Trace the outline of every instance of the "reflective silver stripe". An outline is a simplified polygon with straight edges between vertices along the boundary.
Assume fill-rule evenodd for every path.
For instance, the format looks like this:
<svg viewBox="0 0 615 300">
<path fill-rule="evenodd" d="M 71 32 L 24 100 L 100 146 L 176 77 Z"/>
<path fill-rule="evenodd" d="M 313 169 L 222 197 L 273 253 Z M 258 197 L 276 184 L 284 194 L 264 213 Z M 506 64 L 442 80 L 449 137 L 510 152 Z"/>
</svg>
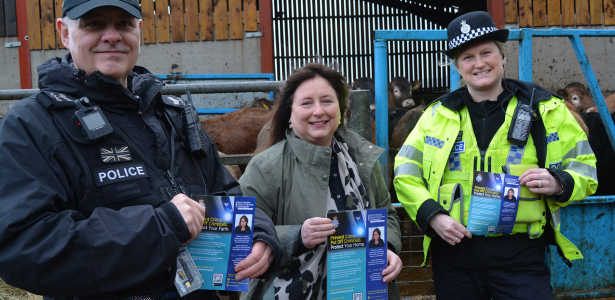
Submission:
<svg viewBox="0 0 615 300">
<path fill-rule="evenodd" d="M 423 177 L 423 171 L 421 167 L 416 164 L 412 163 L 405 163 L 396 167 L 394 173 L 395 178 L 399 175 L 408 175 L 416 177 L 422 179 Z"/>
<path fill-rule="evenodd" d="M 579 162 L 575 161 L 571 161 L 563 166 L 563 170 L 568 170 L 573 171 L 586 177 L 592 178 L 593 179 L 597 181 L 597 173 L 596 168 L 593 167 L 589 165 Z"/>
<path fill-rule="evenodd" d="M 569 159 L 571 158 L 575 158 L 580 155 L 589 155 L 594 154 L 592 150 L 588 141 L 584 140 L 585 141 L 581 141 L 577 142 L 576 147 L 575 147 L 568 152 L 563 158 L 563 160 Z"/>
<path fill-rule="evenodd" d="M 416 147 L 409 145 L 403 145 L 399 152 L 398 152 L 397 156 L 401 156 L 410 160 L 422 163 L 423 159 L 423 152 L 416 148 Z"/>
<path fill-rule="evenodd" d="M 439 107 L 441 104 L 441 102 L 436 103 L 433 107 L 432 105 L 432 118 L 435 115 L 437 107 Z"/>
<path fill-rule="evenodd" d="M 519 197 L 519 200 L 530 201 L 542 200 L 541 199 L 541 197 L 539 196 L 534 198 Z"/>
<path fill-rule="evenodd" d="M 396 167 L 394 171 L 394 177 L 397 177 L 399 175 L 408 175 L 416 177 L 422 179 L 424 184 L 427 189 L 429 189 L 429 185 L 427 181 L 423 177 L 423 171 L 421 167 L 416 164 L 412 163 L 405 163 Z"/>
<path fill-rule="evenodd" d="M 531 237 L 538 237 L 540 234 L 540 230 L 536 233 L 538 234 L 532 235 L 531 232 L 532 223 L 527 223 L 528 225 L 527 234 Z"/>
<path fill-rule="evenodd" d="M 555 229 L 559 228 L 560 224 L 560 211 L 558 207 L 552 214 L 552 218 L 553 224 Z"/>
</svg>

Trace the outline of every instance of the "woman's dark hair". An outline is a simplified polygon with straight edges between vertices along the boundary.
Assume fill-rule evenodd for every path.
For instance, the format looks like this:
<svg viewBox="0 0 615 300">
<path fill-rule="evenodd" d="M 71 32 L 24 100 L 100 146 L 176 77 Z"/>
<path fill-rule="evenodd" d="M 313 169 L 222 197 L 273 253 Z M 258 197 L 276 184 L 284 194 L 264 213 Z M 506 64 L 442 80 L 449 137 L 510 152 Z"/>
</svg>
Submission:
<svg viewBox="0 0 615 300">
<path fill-rule="evenodd" d="M 241 226 L 241 221 L 245 219 L 246 223 L 246 227 L 247 226 L 249 222 L 247 216 L 243 215 L 244 216 L 240 217 L 240 223 L 239 223 Z"/>
<path fill-rule="evenodd" d="M 375 228 L 373 231 L 372 235 L 372 239 L 374 239 L 374 233 L 378 232 L 377 233 L 380 235 L 378 236 L 382 236 L 381 231 L 380 232 L 379 228 Z"/>
<path fill-rule="evenodd" d="M 514 190 L 511 188 L 510 188 L 507 193 L 512 191 L 513 193 L 514 196 Z"/>
<path fill-rule="evenodd" d="M 307 64 L 302 67 L 295 70 L 280 89 L 279 94 L 275 102 L 269 139 L 255 152 L 259 153 L 281 141 L 286 137 L 285 131 L 288 127 L 292 109 L 293 97 L 296 90 L 304 81 L 319 77 L 325 78 L 335 91 L 339 102 L 340 116 L 343 116 L 346 109 L 346 99 L 349 94 L 349 87 L 346 83 L 345 77 L 333 67 L 326 66 L 322 64 L 313 62 Z"/>
</svg>

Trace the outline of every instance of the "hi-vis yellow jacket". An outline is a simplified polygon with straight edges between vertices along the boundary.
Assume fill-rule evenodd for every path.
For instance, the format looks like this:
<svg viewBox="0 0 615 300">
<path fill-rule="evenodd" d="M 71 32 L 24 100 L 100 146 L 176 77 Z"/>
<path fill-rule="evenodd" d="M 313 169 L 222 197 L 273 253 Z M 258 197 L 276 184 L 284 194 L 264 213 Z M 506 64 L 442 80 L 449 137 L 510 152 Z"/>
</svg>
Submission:
<svg viewBox="0 0 615 300">
<path fill-rule="evenodd" d="M 546 133 L 541 144 L 546 145 L 546 156 L 544 168 L 551 168 L 564 185 L 564 191 L 558 201 L 530 192 L 527 187 L 522 187 L 519 197 L 519 207 L 513 233 L 527 234 L 533 239 L 541 236 L 548 218 L 555 233 L 555 240 L 562 251 L 568 264 L 571 260 L 583 258 L 578 248 L 559 232 L 561 222 L 559 209 L 568 205 L 570 201 L 581 200 L 597 190 L 596 158 L 588 143 L 586 136 L 561 99 L 533 84 L 506 78 L 507 87 L 514 95 L 505 107 L 507 115 L 504 122 L 492 139 L 486 152 L 482 156 L 476 142 L 469 114 L 460 97 L 459 91 L 452 92 L 427 107 L 418 123 L 408 137 L 395 159 L 394 184 L 399 200 L 409 215 L 423 231 L 427 233 L 428 221 L 436 213 L 446 213 L 467 227 L 473 174 L 475 170 L 499 173 L 508 165 L 509 174 L 520 175 L 527 169 L 539 167 L 537 150 L 534 142 L 537 137 L 531 135 L 525 146 L 511 144 L 506 138 L 518 100 L 528 104 L 534 87 L 534 108 L 539 110 L 542 119 L 534 122 L 543 122 Z M 423 246 L 426 260 L 431 239 L 425 234 Z"/>
</svg>

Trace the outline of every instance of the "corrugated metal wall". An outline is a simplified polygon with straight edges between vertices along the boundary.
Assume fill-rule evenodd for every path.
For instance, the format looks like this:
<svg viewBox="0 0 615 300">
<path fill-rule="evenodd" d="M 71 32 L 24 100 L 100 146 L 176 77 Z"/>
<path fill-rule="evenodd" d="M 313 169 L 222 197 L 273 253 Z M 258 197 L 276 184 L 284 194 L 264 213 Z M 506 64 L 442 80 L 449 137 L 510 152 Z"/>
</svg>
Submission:
<svg viewBox="0 0 615 300">
<path fill-rule="evenodd" d="M 368 77 L 373 78 L 373 31 L 380 29 L 444 29 L 404 10 L 396 9 L 359 0 L 315 0 L 311 1 L 297 0 L 273 0 L 274 67 L 277 80 L 285 80 L 293 70 L 316 56 L 321 56 L 325 63 L 337 62 L 350 83 L 357 78 Z M 389 52 L 389 81 L 394 77 L 403 76 L 411 80 L 421 80 L 423 91 L 441 91 L 448 89 L 448 67 L 440 67 L 439 63 L 445 59 L 441 52 L 445 47 L 445 41 L 429 42 L 394 41 L 388 42 Z"/>
</svg>

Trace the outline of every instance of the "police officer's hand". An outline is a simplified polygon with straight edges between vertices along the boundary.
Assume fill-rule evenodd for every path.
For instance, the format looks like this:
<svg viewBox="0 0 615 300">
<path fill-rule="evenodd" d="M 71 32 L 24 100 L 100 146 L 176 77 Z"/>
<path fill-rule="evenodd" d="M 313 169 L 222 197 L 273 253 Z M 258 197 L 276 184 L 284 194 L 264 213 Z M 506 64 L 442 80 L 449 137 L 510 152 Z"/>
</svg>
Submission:
<svg viewBox="0 0 615 300">
<path fill-rule="evenodd" d="M 456 245 L 456 244 L 461 242 L 464 237 L 472 238 L 472 234 L 461 224 L 456 220 L 449 216 L 444 214 L 438 213 L 431 218 L 428 223 L 436 232 L 443 240 L 452 245 Z"/>
<path fill-rule="evenodd" d="M 331 219 L 325 218 L 316 217 L 305 220 L 301 229 L 301 236 L 303 244 L 306 248 L 311 249 L 320 244 L 326 241 L 328 236 L 335 233 L 335 227 L 332 223 Z"/>
<path fill-rule="evenodd" d="M 401 260 L 398 255 L 397 255 L 392 251 L 391 250 L 387 250 L 387 268 L 382 271 L 382 275 L 383 277 L 382 281 L 384 282 L 388 282 L 394 280 L 398 275 L 401 272 L 403 264 Z"/>
<path fill-rule="evenodd" d="M 198 237 L 202 229 L 205 213 L 205 207 L 183 194 L 178 194 L 170 201 L 175 205 L 179 211 L 187 226 L 191 234 L 191 238 L 182 245 L 188 244 L 191 241 Z"/>
<path fill-rule="evenodd" d="M 251 253 L 243 260 L 237 264 L 234 270 L 237 272 L 235 279 L 237 281 L 243 280 L 245 278 L 255 278 L 265 273 L 274 261 L 275 259 L 275 254 L 270 245 L 263 241 L 255 241 L 253 245 Z"/>
<path fill-rule="evenodd" d="M 520 184 L 528 187 L 531 192 L 536 193 L 547 195 L 552 195 L 561 193 L 563 189 L 561 182 L 550 174 L 547 169 L 542 168 L 538 169 L 530 169 L 524 172 L 519 178 Z"/>
</svg>

